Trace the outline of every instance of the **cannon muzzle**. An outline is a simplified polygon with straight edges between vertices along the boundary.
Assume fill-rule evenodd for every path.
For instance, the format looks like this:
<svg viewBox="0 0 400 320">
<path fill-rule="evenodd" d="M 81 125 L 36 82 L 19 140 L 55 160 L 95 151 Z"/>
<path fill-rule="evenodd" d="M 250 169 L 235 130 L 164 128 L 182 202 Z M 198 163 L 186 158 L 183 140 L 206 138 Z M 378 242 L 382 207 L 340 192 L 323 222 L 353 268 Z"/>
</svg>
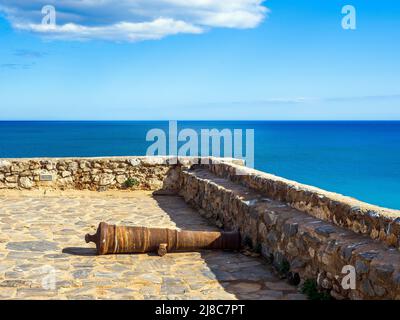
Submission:
<svg viewBox="0 0 400 320">
<path fill-rule="evenodd" d="M 193 251 L 204 249 L 213 249 L 236 250 L 240 249 L 241 241 L 240 232 L 219 232 L 197 231 L 181 231 L 163 228 L 158 228 L 136 227 L 109 225 L 105 222 L 101 222 L 98 227 L 97 231 L 94 235 L 86 234 L 85 238 L 86 242 L 93 242 L 96 244 L 97 254 L 101 255 L 115 253 L 136 253 L 157 252 L 161 257 L 168 252 Z"/>
</svg>

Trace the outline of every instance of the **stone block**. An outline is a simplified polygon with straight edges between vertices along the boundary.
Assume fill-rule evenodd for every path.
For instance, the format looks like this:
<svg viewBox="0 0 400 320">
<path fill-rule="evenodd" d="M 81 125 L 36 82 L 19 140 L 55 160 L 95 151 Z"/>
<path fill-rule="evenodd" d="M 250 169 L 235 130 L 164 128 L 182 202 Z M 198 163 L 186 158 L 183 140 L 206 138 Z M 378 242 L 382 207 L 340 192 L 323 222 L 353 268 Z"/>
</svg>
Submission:
<svg viewBox="0 0 400 320">
<path fill-rule="evenodd" d="M 19 184 L 22 188 L 26 189 L 30 189 L 34 186 L 34 182 L 28 177 L 21 177 L 19 180 Z"/>
</svg>

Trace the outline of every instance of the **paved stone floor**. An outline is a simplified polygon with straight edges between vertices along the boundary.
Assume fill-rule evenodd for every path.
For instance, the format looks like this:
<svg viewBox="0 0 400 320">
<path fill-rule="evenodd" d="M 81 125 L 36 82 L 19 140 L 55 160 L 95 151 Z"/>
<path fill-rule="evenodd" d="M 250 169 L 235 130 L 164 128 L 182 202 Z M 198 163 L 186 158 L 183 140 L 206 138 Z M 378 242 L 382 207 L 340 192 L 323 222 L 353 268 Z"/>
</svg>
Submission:
<svg viewBox="0 0 400 320">
<path fill-rule="evenodd" d="M 0 299 L 304 299 L 304 296 L 298 293 L 296 288 L 277 278 L 270 267 L 260 258 L 247 256 L 237 252 L 208 251 L 184 253 L 171 253 L 161 257 L 151 254 L 119 255 L 96 256 L 93 244 L 85 244 L 84 235 L 88 232 L 94 233 L 100 220 L 115 224 L 139 225 L 200 230 L 216 230 L 211 226 L 193 210 L 188 207 L 179 197 L 171 196 L 152 197 L 151 193 L 143 191 L 133 192 L 46 192 L 37 192 L 23 193 L 2 191 L 0 195 Z"/>
</svg>

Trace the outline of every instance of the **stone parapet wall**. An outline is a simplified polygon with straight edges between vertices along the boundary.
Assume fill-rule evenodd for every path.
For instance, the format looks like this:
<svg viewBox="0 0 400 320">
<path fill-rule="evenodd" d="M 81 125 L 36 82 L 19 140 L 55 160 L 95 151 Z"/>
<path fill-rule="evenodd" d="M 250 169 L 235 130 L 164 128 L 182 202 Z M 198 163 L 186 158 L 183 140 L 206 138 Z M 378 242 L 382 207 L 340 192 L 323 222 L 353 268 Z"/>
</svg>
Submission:
<svg viewBox="0 0 400 320">
<path fill-rule="evenodd" d="M 122 189 L 128 186 L 133 189 L 157 190 L 163 188 L 169 188 L 173 189 L 178 185 L 179 175 L 179 168 L 175 165 L 170 165 L 166 158 L 158 157 L 112 157 L 108 158 L 75 158 L 5 159 L 0 160 L 0 188 L 5 189 L 38 189 L 36 188 L 105 190 L 110 189 Z M 126 183 L 130 178 L 130 184 Z"/>
<path fill-rule="evenodd" d="M 400 247 L 400 211 L 388 209 L 368 204 L 349 197 L 334 193 L 262 172 L 233 164 L 226 163 L 222 164 L 212 164 L 207 168 L 220 177 L 228 178 L 233 181 L 258 192 L 270 198 L 290 205 L 290 206 L 317 218 L 333 223 L 338 226 L 346 228 L 360 234 L 368 235 L 372 239 L 377 239 L 386 243 L 391 246 L 398 248 Z"/>
<path fill-rule="evenodd" d="M 203 163 L 229 163 L 242 164 L 242 160 L 232 159 L 220 159 L 212 157 L 201 158 L 191 157 L 135 156 L 130 157 L 106 157 L 84 158 L 32 158 L 0 159 L 0 189 L 63 189 L 92 190 L 101 191 L 111 189 L 126 189 L 128 179 L 132 180 L 129 189 L 157 190 L 162 189 L 176 191 L 179 186 L 180 171 L 182 167 L 190 167 L 194 164 Z"/>
<path fill-rule="evenodd" d="M 262 193 L 251 190 L 247 187 L 219 177 L 212 174 L 206 169 L 199 168 L 192 170 L 183 170 L 180 193 L 189 204 L 198 209 L 201 214 L 212 221 L 217 225 L 228 230 L 240 230 L 243 242 L 262 254 L 268 260 L 274 264 L 278 270 L 287 269 L 293 274 L 298 274 L 303 281 L 307 279 L 317 279 L 318 286 L 328 291 L 335 299 L 400 299 L 400 253 L 383 242 L 373 240 L 366 236 L 338 226 L 300 211 L 280 201 L 273 200 Z M 347 289 L 342 286 L 343 277 L 348 273 L 342 273 L 346 265 L 354 268 L 356 277 L 355 289 Z M 212 170 L 217 171 L 221 169 L 220 165 Z"/>
</svg>

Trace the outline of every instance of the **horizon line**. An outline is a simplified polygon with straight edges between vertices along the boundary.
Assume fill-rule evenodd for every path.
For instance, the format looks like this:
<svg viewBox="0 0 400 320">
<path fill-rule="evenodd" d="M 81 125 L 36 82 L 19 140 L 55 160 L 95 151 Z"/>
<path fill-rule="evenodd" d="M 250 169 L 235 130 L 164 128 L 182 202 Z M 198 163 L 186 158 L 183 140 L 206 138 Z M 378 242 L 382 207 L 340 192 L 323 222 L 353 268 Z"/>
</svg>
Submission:
<svg viewBox="0 0 400 320">
<path fill-rule="evenodd" d="M 260 119 L 211 119 L 183 119 L 179 120 L 175 119 L 155 119 L 139 119 L 141 120 L 133 119 L 68 119 L 65 120 L 61 119 L 4 119 L 0 119 L 0 122 L 167 122 L 171 121 L 184 122 L 236 122 L 244 121 L 261 122 L 400 122 L 400 119 Z"/>
</svg>

